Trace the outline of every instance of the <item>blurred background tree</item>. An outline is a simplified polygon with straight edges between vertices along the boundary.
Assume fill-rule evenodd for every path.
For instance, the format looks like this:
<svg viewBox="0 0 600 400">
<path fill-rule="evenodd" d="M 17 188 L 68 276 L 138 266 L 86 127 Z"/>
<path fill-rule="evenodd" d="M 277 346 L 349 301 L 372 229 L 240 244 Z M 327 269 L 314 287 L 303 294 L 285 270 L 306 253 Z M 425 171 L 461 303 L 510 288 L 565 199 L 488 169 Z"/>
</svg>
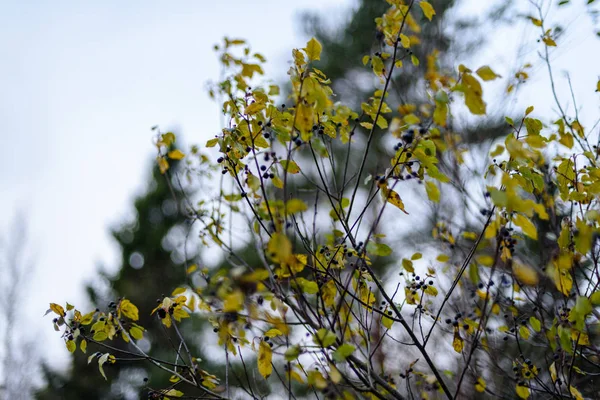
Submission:
<svg viewBox="0 0 600 400">
<path fill-rule="evenodd" d="M 30 399 L 38 382 L 38 365 L 39 359 L 36 342 L 30 328 L 27 324 L 21 309 L 14 304 L 29 289 L 28 284 L 31 276 L 35 271 L 35 255 L 32 249 L 25 214 L 21 212 L 16 214 L 10 228 L 0 238 L 0 318 L 2 325 L 0 332 L 0 398 L 6 399 L 23 400 Z"/>
<path fill-rule="evenodd" d="M 87 287 L 88 298 L 93 307 L 104 308 L 109 304 L 125 297 L 139 307 L 139 324 L 147 329 L 140 345 L 150 356 L 170 361 L 176 339 L 170 337 L 168 332 L 150 311 L 156 307 L 158 299 L 170 294 L 170 291 L 186 282 L 185 260 L 190 264 L 199 261 L 198 247 L 187 244 L 187 255 L 185 248 L 190 229 L 189 220 L 184 214 L 186 199 L 193 195 L 196 189 L 192 184 L 182 187 L 178 179 L 168 180 L 167 175 L 162 175 L 154 162 L 151 178 L 146 191 L 134 201 L 134 220 L 121 223 L 112 233 L 121 250 L 120 268 L 113 274 L 100 271 L 99 278 Z M 94 361 L 88 365 L 87 357 L 102 348 L 90 343 L 85 355 L 78 349 L 71 358 L 70 364 L 65 374 L 47 366 L 43 367 L 46 386 L 36 394 L 38 399 L 137 399 L 145 384 L 144 378 L 151 379 L 152 384 L 167 386 L 169 377 L 156 368 L 143 369 L 137 366 L 129 368 L 124 361 L 105 367 L 108 382 L 101 376 Z M 182 330 L 200 331 L 207 321 L 193 317 L 182 323 Z M 199 337 L 196 342 L 190 344 L 192 353 L 204 360 L 203 346 Z M 180 169 L 177 161 L 171 161 L 171 177 Z"/>
</svg>

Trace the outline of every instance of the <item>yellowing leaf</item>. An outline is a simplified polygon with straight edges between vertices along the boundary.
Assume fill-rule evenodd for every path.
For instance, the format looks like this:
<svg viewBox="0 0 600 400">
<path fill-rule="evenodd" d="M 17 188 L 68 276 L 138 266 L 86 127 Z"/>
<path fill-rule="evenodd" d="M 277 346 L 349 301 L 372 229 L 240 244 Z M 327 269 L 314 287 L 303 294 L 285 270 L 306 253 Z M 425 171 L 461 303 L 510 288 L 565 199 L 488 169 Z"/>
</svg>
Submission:
<svg viewBox="0 0 600 400">
<path fill-rule="evenodd" d="M 66 346 L 69 352 L 74 353 L 76 349 L 76 343 L 72 340 L 67 340 L 66 342 Z"/>
<path fill-rule="evenodd" d="M 426 187 L 426 191 L 429 199 L 434 202 L 439 202 L 440 200 L 440 192 L 436 184 L 432 181 L 427 181 L 425 185 Z"/>
<path fill-rule="evenodd" d="M 401 45 L 405 48 L 409 48 L 410 46 L 410 40 L 406 35 L 402 34 L 400 34 L 400 39 Z"/>
<path fill-rule="evenodd" d="M 288 215 L 294 214 L 298 212 L 306 211 L 308 208 L 305 202 L 299 199 L 291 199 L 287 201 L 286 206 L 286 210 Z"/>
<path fill-rule="evenodd" d="M 243 293 L 239 290 L 237 290 L 232 293 L 228 294 L 225 298 L 223 304 L 223 312 L 235 312 L 243 310 L 244 297 Z"/>
<path fill-rule="evenodd" d="M 517 385 L 516 390 L 516 392 L 519 398 L 523 399 L 527 399 L 530 395 L 530 390 L 529 388 L 525 386 Z"/>
<path fill-rule="evenodd" d="M 320 328 L 313 337 L 313 342 L 318 345 L 324 348 L 328 347 L 335 343 L 336 337 L 335 333 L 324 328 Z"/>
<path fill-rule="evenodd" d="M 322 45 L 315 38 L 311 38 L 313 39 L 310 39 L 306 46 L 305 51 L 310 61 L 320 60 L 320 57 L 322 49 Z"/>
<path fill-rule="evenodd" d="M 533 17 L 528 17 L 535 26 L 540 27 L 542 26 L 542 21 Z"/>
<path fill-rule="evenodd" d="M 530 324 L 532 328 L 535 332 L 540 332 L 541 330 L 541 324 L 540 320 L 533 316 L 532 315 L 529 319 Z"/>
<path fill-rule="evenodd" d="M 550 47 L 556 47 L 557 45 L 555 41 L 550 37 L 548 36 L 546 36 L 542 38 L 542 39 L 545 44 Z"/>
<path fill-rule="evenodd" d="M 476 70 L 477 75 L 485 81 L 489 81 L 498 78 L 502 77 L 501 76 L 497 74 L 488 66 L 483 66 Z"/>
<path fill-rule="evenodd" d="M 219 138 L 215 138 L 208 140 L 206 144 L 206 147 L 209 148 L 216 146 L 218 143 Z"/>
<path fill-rule="evenodd" d="M 119 307 L 119 311 L 128 318 L 136 322 L 139 318 L 139 312 L 137 307 L 127 299 L 123 299 L 120 303 Z"/>
<path fill-rule="evenodd" d="M 165 396 L 180 397 L 181 397 L 185 394 L 184 393 L 178 390 L 174 389 L 171 389 L 164 393 Z"/>
<path fill-rule="evenodd" d="M 294 174 L 300 173 L 300 169 L 296 163 L 292 160 L 281 160 L 280 163 L 284 169 L 285 170 L 289 173 Z"/>
<path fill-rule="evenodd" d="M 584 400 L 584 398 L 582 394 L 573 386 L 569 386 L 569 390 L 571 394 L 575 399 L 576 400 Z"/>
<path fill-rule="evenodd" d="M 253 115 L 265 109 L 266 107 L 265 103 L 259 102 L 255 102 L 246 107 L 245 112 L 248 115 Z"/>
<path fill-rule="evenodd" d="M 63 307 L 55 303 L 50 303 L 50 310 L 51 310 L 58 315 L 62 317 L 63 317 L 66 315 Z"/>
<path fill-rule="evenodd" d="M 141 328 L 137 326 L 135 326 L 131 328 L 129 332 L 132 337 L 137 340 L 139 340 L 143 339 L 143 332 Z"/>
<path fill-rule="evenodd" d="M 260 342 L 257 361 L 259 373 L 266 379 L 271 375 L 272 371 L 272 350 L 269 344 L 263 341 Z"/>
<path fill-rule="evenodd" d="M 267 248 L 270 256 L 276 261 L 280 263 L 286 263 L 290 262 L 293 256 L 292 251 L 292 245 L 290 241 L 284 234 L 280 233 L 274 233 L 269 241 Z"/>
<path fill-rule="evenodd" d="M 513 218 L 513 222 L 522 229 L 524 234 L 530 237 L 536 241 L 538 237 L 537 230 L 535 226 L 530 219 L 520 214 L 518 214 Z"/>
<path fill-rule="evenodd" d="M 339 346 L 333 354 L 333 359 L 337 361 L 337 362 L 341 362 L 345 361 L 347 357 L 351 355 L 355 350 L 355 346 L 351 344 L 347 343 L 343 343 L 343 344 Z"/>
<path fill-rule="evenodd" d="M 472 114 L 477 115 L 482 115 L 486 113 L 486 105 L 482 98 L 483 94 L 480 82 L 472 75 L 469 73 L 464 73 L 462 77 L 463 82 L 465 99 L 465 103 Z"/>
<path fill-rule="evenodd" d="M 178 149 L 174 149 L 176 150 L 171 151 L 168 153 L 168 157 L 175 160 L 180 160 L 184 158 L 185 156 L 185 154 L 181 151 Z"/>
<path fill-rule="evenodd" d="M 381 187 L 381 194 L 383 198 L 383 199 L 392 204 L 401 210 L 406 214 L 409 214 L 405 210 L 404 204 L 401 199 L 399 195 L 394 190 L 388 189 L 386 184 L 383 184 L 379 187 Z"/>
<path fill-rule="evenodd" d="M 483 393 L 484 392 L 486 387 L 486 383 L 484 379 L 481 377 L 479 377 L 476 382 L 475 384 L 475 388 L 477 392 Z"/>
<path fill-rule="evenodd" d="M 459 332 L 455 330 L 453 342 L 453 346 L 454 350 L 458 353 L 461 353 L 464 347 L 464 341 L 460 336 Z"/>
<path fill-rule="evenodd" d="M 80 350 L 84 353 L 86 353 L 87 349 L 87 341 L 84 339 L 82 339 L 80 343 Z"/>
<path fill-rule="evenodd" d="M 425 1 L 420 1 L 420 6 L 426 18 L 431 21 L 433 16 L 433 15 L 437 15 L 433 7 L 429 2 Z"/>
<path fill-rule="evenodd" d="M 535 269 L 527 265 L 514 261 L 513 264 L 513 273 L 516 279 L 521 283 L 525 285 L 532 286 L 536 285 L 539 281 L 538 275 Z"/>
</svg>

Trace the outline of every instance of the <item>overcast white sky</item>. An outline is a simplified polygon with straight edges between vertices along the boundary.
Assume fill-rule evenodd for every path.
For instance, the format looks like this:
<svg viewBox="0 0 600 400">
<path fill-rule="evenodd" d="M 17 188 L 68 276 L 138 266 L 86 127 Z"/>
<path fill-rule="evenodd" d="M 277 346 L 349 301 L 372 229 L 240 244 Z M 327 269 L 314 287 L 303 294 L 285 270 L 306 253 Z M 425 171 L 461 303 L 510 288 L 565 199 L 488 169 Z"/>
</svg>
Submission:
<svg viewBox="0 0 600 400">
<path fill-rule="evenodd" d="M 44 332 L 43 354 L 61 359 L 66 355 L 59 336 L 53 331 L 50 321 L 41 318 L 50 301 L 80 304 L 83 298 L 83 283 L 94 278 L 98 263 L 103 262 L 109 267 L 117 267 L 118 249 L 108 236 L 108 227 L 119 222 L 131 210 L 133 197 L 144 188 L 153 154 L 151 126 L 158 124 L 165 129 L 177 127 L 188 143 L 202 143 L 219 131 L 219 107 L 207 98 L 205 82 L 219 78 L 219 69 L 212 47 L 224 36 L 245 38 L 270 61 L 267 73 L 278 71 L 277 77 L 283 79 L 292 47 L 303 47 L 301 28 L 296 17 L 299 11 L 309 9 L 327 12 L 334 21 L 351 2 L 347 0 L 299 0 L 283 3 L 278 0 L 243 1 L 108 1 L 4 1 L 0 2 L 0 113 L 3 154 L 0 158 L 0 232 L 5 235 L 13 214 L 19 209 L 24 211 L 32 232 L 33 250 L 38 255 L 37 271 L 30 281 L 31 294 L 25 306 L 33 331 Z"/>
<path fill-rule="evenodd" d="M 108 227 L 117 223 L 131 210 L 131 200 L 145 185 L 153 152 L 150 127 L 157 124 L 166 129 L 177 127 L 188 143 L 203 143 L 219 130 L 219 107 L 210 101 L 205 91 L 205 81 L 218 78 L 219 69 L 211 47 L 224 36 L 247 38 L 254 49 L 266 55 L 270 62 L 267 73 L 276 72 L 275 78 L 283 78 L 292 47 L 302 47 L 307 38 L 302 36 L 297 18 L 298 11 L 309 9 L 326 12 L 331 21 L 341 18 L 351 0 L 299 0 L 285 3 L 279 0 L 181 1 L 174 2 L 105 0 L 101 1 L 0 1 L 0 109 L 1 137 L 4 150 L 0 160 L 0 233 L 6 234 L 12 216 L 18 209 L 25 212 L 32 233 L 33 251 L 38 255 L 37 271 L 30 281 L 31 292 L 25 304 L 33 332 L 43 332 L 43 355 L 61 359 L 67 356 L 59 335 L 55 334 L 49 321 L 41 318 L 50 301 L 80 304 L 83 298 L 83 284 L 94 277 L 99 261 L 110 267 L 117 267 L 118 249 L 108 236 Z M 569 26 L 568 47 L 556 54 L 558 70 L 575 63 L 574 87 L 590 113 L 597 114 L 598 99 L 591 90 L 597 78 L 600 49 L 587 16 L 574 14 L 563 19 Z M 505 75 L 514 64 L 514 47 L 523 40 L 523 33 L 533 35 L 533 31 L 513 28 L 491 36 L 493 44 L 488 54 L 498 65 L 497 72 Z M 530 87 L 516 107 L 533 104 L 540 112 L 553 109 L 546 83 L 542 78 L 539 85 Z M 535 51 L 529 50 L 528 61 L 536 61 Z M 492 110 L 495 101 L 488 99 Z"/>
</svg>

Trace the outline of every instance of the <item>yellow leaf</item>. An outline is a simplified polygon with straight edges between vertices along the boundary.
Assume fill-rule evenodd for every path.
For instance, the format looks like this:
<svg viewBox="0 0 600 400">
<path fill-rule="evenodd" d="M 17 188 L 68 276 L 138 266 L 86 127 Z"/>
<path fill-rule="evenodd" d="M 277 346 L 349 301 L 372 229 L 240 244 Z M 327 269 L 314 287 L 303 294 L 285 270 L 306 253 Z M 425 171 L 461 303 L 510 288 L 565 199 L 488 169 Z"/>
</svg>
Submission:
<svg viewBox="0 0 600 400">
<path fill-rule="evenodd" d="M 479 377 L 476 382 L 475 387 L 476 391 L 481 393 L 485 391 L 486 385 L 486 384 L 485 380 L 481 377 Z"/>
<path fill-rule="evenodd" d="M 299 199 L 291 199 L 287 201 L 286 206 L 286 210 L 288 215 L 297 213 L 298 212 L 306 211 L 308 208 L 305 202 Z"/>
<path fill-rule="evenodd" d="M 76 344 L 73 340 L 70 340 L 66 341 L 66 346 L 69 352 L 74 353 L 76 349 Z"/>
<path fill-rule="evenodd" d="M 433 7 L 429 2 L 425 1 L 420 1 L 420 6 L 426 18 L 431 21 L 433 16 L 433 15 L 437 15 Z"/>
<path fill-rule="evenodd" d="M 542 21 L 533 17 L 528 17 L 535 26 L 541 27 L 542 25 Z"/>
<path fill-rule="evenodd" d="M 489 81 L 498 78 L 502 77 L 501 76 L 497 74 L 488 66 L 482 66 L 476 71 L 477 75 L 485 81 Z"/>
<path fill-rule="evenodd" d="M 185 154 L 181 151 L 178 149 L 174 149 L 176 150 L 171 151 L 168 153 L 168 157 L 175 160 L 180 160 L 184 158 L 185 156 Z"/>
<path fill-rule="evenodd" d="M 188 275 L 194 272 L 198 269 L 198 266 L 195 264 L 193 264 L 189 266 L 186 271 L 186 275 L 187 273 Z"/>
<path fill-rule="evenodd" d="M 292 245 L 289 239 L 284 235 L 280 233 L 274 233 L 269 241 L 267 248 L 270 256 L 276 261 L 280 263 L 288 263 L 293 256 L 292 251 Z"/>
<path fill-rule="evenodd" d="M 465 103 L 472 114 L 477 115 L 482 115 L 486 113 L 486 105 L 482 97 L 483 95 L 481 85 L 479 81 L 475 77 L 469 73 L 464 73 L 462 78 L 463 80 L 465 99 Z"/>
<path fill-rule="evenodd" d="M 225 298 L 223 302 L 223 312 L 235 312 L 243 310 L 244 297 L 243 293 L 239 290 L 237 290 L 232 293 L 228 294 Z"/>
<path fill-rule="evenodd" d="M 555 41 L 550 37 L 548 36 L 546 36 L 542 38 L 542 39 L 545 44 L 550 47 L 556 47 L 557 45 Z"/>
<path fill-rule="evenodd" d="M 130 319 L 136 322 L 139 318 L 139 312 L 137 307 L 127 299 L 123 299 L 120 303 L 119 308 L 120 313 L 121 313 Z"/>
<path fill-rule="evenodd" d="M 517 395 L 522 399 L 527 399 L 530 395 L 530 390 L 529 388 L 525 386 L 517 385 L 516 390 Z"/>
<path fill-rule="evenodd" d="M 280 163 L 284 169 L 285 170 L 289 173 L 294 174 L 300 173 L 300 169 L 296 162 L 292 160 L 281 160 Z"/>
<path fill-rule="evenodd" d="M 82 341 L 81 339 L 80 346 L 80 350 L 84 353 L 86 353 L 87 349 L 87 342 L 84 338 Z"/>
<path fill-rule="evenodd" d="M 461 353 L 464 347 L 464 342 L 459 333 L 457 329 L 454 334 L 453 345 L 454 350 L 458 353 Z"/>
<path fill-rule="evenodd" d="M 169 165 L 167 160 L 163 157 L 157 157 L 160 173 L 163 174 L 169 169 Z"/>
<path fill-rule="evenodd" d="M 406 35 L 402 34 L 400 34 L 400 39 L 401 45 L 405 48 L 409 48 L 410 46 L 410 40 Z"/>
<path fill-rule="evenodd" d="M 536 285 L 539 281 L 538 275 L 535 269 L 527 265 L 514 261 L 513 264 L 513 272 L 516 279 L 521 283 L 525 285 L 532 286 Z"/>
<path fill-rule="evenodd" d="M 257 361 L 259 373 L 265 378 L 267 378 L 271 375 L 272 371 L 272 350 L 269 344 L 263 341 L 260 342 Z"/>
<path fill-rule="evenodd" d="M 426 191 L 429 199 L 434 202 L 439 202 L 440 200 L 440 192 L 437 186 L 434 182 L 430 181 L 427 181 L 425 187 L 426 185 Z"/>
<path fill-rule="evenodd" d="M 246 107 L 245 112 L 248 115 L 253 115 L 261 111 L 266 108 L 266 104 L 259 102 L 255 102 Z"/>
<path fill-rule="evenodd" d="M 552 381 L 555 382 L 557 379 L 557 374 L 555 362 L 554 362 L 550 365 L 549 369 L 551 376 Z"/>
<path fill-rule="evenodd" d="M 584 400 L 583 396 L 575 387 L 571 386 L 569 386 L 569 390 L 571 394 L 575 399 L 576 400 Z"/>
<path fill-rule="evenodd" d="M 63 307 L 58 304 L 54 303 L 50 303 L 50 310 L 62 317 L 66 316 L 65 315 L 65 312 Z"/>
<path fill-rule="evenodd" d="M 306 48 L 304 49 L 310 61 L 320 60 L 321 50 L 322 52 L 322 45 L 314 38 L 312 38 L 307 44 Z"/>
<path fill-rule="evenodd" d="M 520 214 L 518 214 L 513 218 L 513 222 L 522 229 L 524 234 L 530 237 L 536 241 L 538 237 L 537 230 L 535 226 L 530 219 Z"/>
<path fill-rule="evenodd" d="M 386 184 L 382 184 L 380 185 L 381 189 L 381 194 L 384 200 L 390 203 L 395 206 L 401 210 L 406 214 L 409 214 L 405 210 L 404 204 L 401 199 L 399 195 L 394 190 L 388 189 Z"/>
</svg>

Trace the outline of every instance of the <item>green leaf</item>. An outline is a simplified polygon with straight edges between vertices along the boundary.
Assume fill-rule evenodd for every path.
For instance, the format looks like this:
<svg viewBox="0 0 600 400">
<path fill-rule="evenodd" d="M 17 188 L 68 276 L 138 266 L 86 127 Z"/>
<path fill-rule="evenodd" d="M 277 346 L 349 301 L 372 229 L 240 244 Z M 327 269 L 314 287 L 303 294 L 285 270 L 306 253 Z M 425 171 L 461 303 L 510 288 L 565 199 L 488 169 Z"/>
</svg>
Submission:
<svg viewBox="0 0 600 400">
<path fill-rule="evenodd" d="M 387 245 L 382 243 L 378 243 L 371 241 L 367 244 L 367 245 L 366 249 L 369 254 L 377 256 L 388 256 L 392 253 L 392 249 Z"/>
<path fill-rule="evenodd" d="M 132 337 L 137 340 L 141 340 L 143 337 L 143 332 L 141 328 L 137 327 L 132 327 L 129 332 Z"/>
<path fill-rule="evenodd" d="M 529 318 L 529 321 L 532 328 L 535 332 L 540 332 L 541 330 L 541 322 L 535 317 L 533 316 Z"/>
<path fill-rule="evenodd" d="M 313 337 L 313 342 L 316 344 L 325 348 L 331 346 L 336 340 L 336 335 L 332 332 L 324 328 L 320 328 L 317 332 Z"/>
<path fill-rule="evenodd" d="M 210 148 L 216 146 L 218 143 L 219 138 L 215 138 L 207 141 L 206 146 L 208 148 Z"/>
<path fill-rule="evenodd" d="M 591 301 L 587 297 L 583 296 L 579 296 L 576 301 L 575 309 L 576 313 L 584 317 L 591 313 L 593 309 Z"/>
<path fill-rule="evenodd" d="M 301 278 L 296 278 L 295 280 L 300 288 L 301 288 L 302 292 L 309 294 L 314 294 L 318 293 L 319 289 L 317 283 L 300 277 Z"/>
<path fill-rule="evenodd" d="M 343 344 L 339 346 L 333 354 L 333 359 L 338 362 L 344 362 L 346 359 L 348 357 L 354 352 L 356 348 L 351 344 L 347 343 L 343 343 Z"/>
<path fill-rule="evenodd" d="M 590 296 L 590 300 L 593 305 L 595 306 L 600 305 L 600 291 L 597 291 L 591 294 L 593 295 Z"/>
<path fill-rule="evenodd" d="M 293 345 L 286 350 L 284 354 L 284 358 L 288 361 L 292 361 L 298 358 L 298 357 L 302 352 L 302 351 L 299 345 Z"/>
</svg>

